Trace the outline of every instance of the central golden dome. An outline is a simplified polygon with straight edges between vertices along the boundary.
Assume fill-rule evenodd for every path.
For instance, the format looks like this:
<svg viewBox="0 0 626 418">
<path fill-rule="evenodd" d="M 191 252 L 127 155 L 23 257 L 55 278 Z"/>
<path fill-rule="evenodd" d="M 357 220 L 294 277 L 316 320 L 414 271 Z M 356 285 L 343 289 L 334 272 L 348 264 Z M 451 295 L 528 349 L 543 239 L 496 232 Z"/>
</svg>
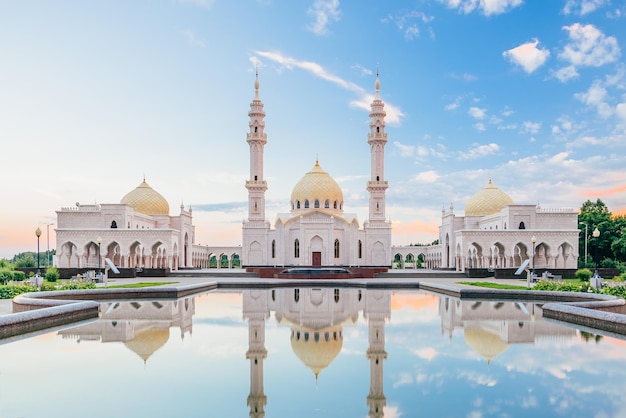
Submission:
<svg viewBox="0 0 626 418">
<path fill-rule="evenodd" d="M 147 184 L 145 180 L 136 188 L 127 194 L 122 198 L 120 203 L 132 206 L 135 211 L 141 213 L 148 215 L 169 215 L 169 205 L 166 199 Z"/>
<path fill-rule="evenodd" d="M 296 326 L 292 327 L 291 345 L 293 350 L 296 355 L 308 368 L 312 370 L 316 377 L 320 374 L 322 370 L 329 366 L 341 351 L 343 343 L 342 329 L 341 325 L 335 325 L 321 329 L 312 329 L 302 326 L 303 327 Z"/>
<path fill-rule="evenodd" d="M 481 190 L 469 199 L 465 208 L 465 216 L 484 216 L 493 214 L 499 212 L 503 207 L 514 204 L 514 202 L 507 194 L 503 192 L 492 183 L 490 178 L 488 184 Z"/>
<path fill-rule="evenodd" d="M 326 172 L 322 169 L 316 160 L 315 166 L 294 186 L 291 196 L 292 209 L 314 209 L 316 200 L 319 204 L 318 208 L 325 209 L 340 209 L 343 205 L 343 194 L 341 189 L 337 182 Z M 305 207 L 305 202 L 309 202 L 309 208 Z M 326 204 L 327 200 L 329 204 L 327 208 Z"/>
</svg>

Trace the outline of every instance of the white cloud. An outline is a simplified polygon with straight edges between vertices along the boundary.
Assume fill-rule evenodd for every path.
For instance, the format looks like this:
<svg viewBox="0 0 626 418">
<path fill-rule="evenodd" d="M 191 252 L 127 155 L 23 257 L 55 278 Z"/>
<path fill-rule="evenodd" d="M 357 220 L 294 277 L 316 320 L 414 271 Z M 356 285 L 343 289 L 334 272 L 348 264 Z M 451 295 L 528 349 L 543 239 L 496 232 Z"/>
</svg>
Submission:
<svg viewBox="0 0 626 418">
<path fill-rule="evenodd" d="M 333 22 L 340 21 L 341 13 L 339 2 L 339 0 L 316 0 L 306 13 L 314 17 L 314 22 L 310 24 L 307 28 L 317 35 L 325 35 L 329 33 L 328 29 L 328 25 Z"/>
<path fill-rule="evenodd" d="M 529 74 L 533 72 L 544 64 L 551 53 L 546 49 L 540 49 L 536 47 L 540 43 L 536 38 L 534 41 L 525 43 L 514 48 L 503 52 L 503 56 L 513 63 L 520 66 Z"/>
<path fill-rule="evenodd" d="M 476 119 L 484 119 L 486 115 L 486 109 L 475 107 L 471 107 L 468 111 L 469 115 Z"/>
<path fill-rule="evenodd" d="M 373 71 L 367 68 L 362 66 L 363 65 L 355 64 L 357 65 L 353 65 L 351 68 L 357 71 L 360 75 L 365 76 L 369 76 L 373 75 Z"/>
<path fill-rule="evenodd" d="M 439 178 L 440 177 L 437 173 L 436 171 L 430 170 L 431 171 L 422 172 L 418 174 L 414 177 L 415 180 L 421 183 L 432 183 L 436 182 Z"/>
<path fill-rule="evenodd" d="M 419 11 L 415 10 L 399 16 L 392 16 L 382 19 L 383 22 L 393 22 L 401 32 L 403 32 L 405 39 L 410 40 L 417 38 L 420 34 L 419 26 L 416 20 L 424 24 L 428 24 L 434 20 L 434 17 Z M 432 27 L 428 29 L 432 31 Z M 431 38 L 433 37 L 431 31 Z"/>
<path fill-rule="evenodd" d="M 572 14 L 577 14 L 582 16 L 592 12 L 608 3 L 604 0 L 568 0 L 565 5 L 563 9 L 563 13 L 567 15 Z"/>
<path fill-rule="evenodd" d="M 480 123 L 475 123 L 473 126 L 476 130 L 482 132 L 486 130 L 486 127 L 484 123 L 482 123 L 478 122 Z"/>
<path fill-rule="evenodd" d="M 616 107 L 615 113 L 625 124 L 626 122 L 626 102 L 622 102 L 624 103 L 619 103 Z"/>
<path fill-rule="evenodd" d="M 254 53 L 262 57 L 270 60 L 290 70 L 296 68 L 304 70 L 322 79 L 330 82 L 346 90 L 356 93 L 359 97 L 349 102 L 350 106 L 363 109 L 369 111 L 371 103 L 375 96 L 367 93 L 365 89 L 355 83 L 347 81 L 342 78 L 330 73 L 319 64 L 311 61 L 305 61 L 286 56 L 278 52 L 264 51 L 255 51 Z M 385 101 L 386 121 L 391 124 L 399 124 L 404 115 L 401 109 L 391 103 Z"/>
<path fill-rule="evenodd" d="M 204 48 L 206 46 L 205 42 L 195 36 L 194 32 L 190 30 L 186 30 L 182 32 L 187 38 L 188 40 L 192 45 Z"/>
<path fill-rule="evenodd" d="M 420 349 L 418 350 L 414 350 L 414 354 L 419 357 L 421 358 L 429 361 L 435 358 L 438 354 L 438 353 L 435 349 L 431 347 L 427 347 L 427 348 Z"/>
<path fill-rule="evenodd" d="M 438 0 L 442 3 L 445 4 L 448 8 L 455 9 L 464 14 L 468 14 L 476 10 L 481 11 L 484 15 L 501 14 L 507 12 L 512 9 L 523 4 L 523 0 Z"/>
<path fill-rule="evenodd" d="M 569 32 L 570 41 L 559 55 L 560 58 L 577 67 L 584 66 L 598 67 L 608 63 L 616 61 L 620 55 L 620 49 L 616 38 L 611 36 L 604 35 L 601 31 L 591 24 L 583 25 L 576 23 L 574 25 L 562 27 Z"/>
<path fill-rule="evenodd" d="M 499 145 L 494 143 L 483 145 L 477 145 L 470 149 L 466 152 L 462 152 L 460 156 L 463 159 L 476 159 L 488 156 L 497 153 L 500 149 Z"/>
<path fill-rule="evenodd" d="M 583 103 L 589 106 L 596 108 L 599 115 L 604 118 L 608 118 L 613 114 L 613 110 L 610 105 L 606 101 L 607 95 L 607 91 L 597 79 L 586 92 L 575 94 L 575 97 Z"/>
<path fill-rule="evenodd" d="M 399 142 L 395 141 L 393 144 L 400 152 L 400 156 L 403 157 L 410 157 L 414 155 L 415 153 L 415 147 L 411 145 L 405 145 Z"/>
<path fill-rule="evenodd" d="M 178 3 L 187 3 L 196 5 L 202 7 L 206 9 L 210 9 L 213 5 L 215 2 L 215 0 L 177 0 Z"/>
<path fill-rule="evenodd" d="M 538 123 L 528 121 L 524 121 L 522 126 L 523 126 L 524 131 L 533 134 L 537 134 L 539 131 L 541 127 L 541 123 L 536 122 Z"/>
<path fill-rule="evenodd" d="M 578 77 L 580 75 L 577 71 L 575 66 L 571 65 L 564 67 L 554 72 L 555 77 L 561 81 L 561 82 L 565 82 Z"/>
</svg>

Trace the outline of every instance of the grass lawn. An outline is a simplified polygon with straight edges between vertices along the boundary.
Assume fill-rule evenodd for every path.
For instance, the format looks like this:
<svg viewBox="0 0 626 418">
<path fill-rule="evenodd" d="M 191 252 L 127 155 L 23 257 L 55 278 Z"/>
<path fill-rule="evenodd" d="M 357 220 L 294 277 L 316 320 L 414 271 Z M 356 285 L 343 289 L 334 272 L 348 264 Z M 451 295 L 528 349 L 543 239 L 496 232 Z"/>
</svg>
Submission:
<svg viewBox="0 0 626 418">
<path fill-rule="evenodd" d="M 525 286 L 521 286 L 501 283 L 485 282 L 458 282 L 459 284 L 463 284 L 481 287 L 498 289 L 517 290 L 525 290 L 528 288 Z"/>
<path fill-rule="evenodd" d="M 119 285 L 107 286 L 108 289 L 115 288 L 138 288 L 151 287 L 164 285 L 171 284 L 175 284 L 179 282 L 140 282 L 138 283 L 127 284 Z"/>
</svg>

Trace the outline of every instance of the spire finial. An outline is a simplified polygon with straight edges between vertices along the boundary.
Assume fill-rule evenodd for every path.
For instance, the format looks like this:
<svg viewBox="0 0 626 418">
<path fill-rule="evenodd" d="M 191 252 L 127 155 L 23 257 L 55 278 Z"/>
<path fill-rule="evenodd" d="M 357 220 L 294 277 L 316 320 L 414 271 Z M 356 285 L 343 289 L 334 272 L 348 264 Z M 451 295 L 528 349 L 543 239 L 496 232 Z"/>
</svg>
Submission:
<svg viewBox="0 0 626 418">
<path fill-rule="evenodd" d="M 317 152 L 316 155 L 316 163 L 315 164 L 316 166 L 319 165 L 318 154 Z"/>
<path fill-rule="evenodd" d="M 379 67 L 377 63 L 376 79 L 375 86 L 376 94 L 376 98 L 379 99 L 380 97 L 380 93 L 379 95 L 380 89 L 379 71 Z"/>
<path fill-rule="evenodd" d="M 255 88 L 255 98 L 258 99 L 259 97 L 259 81 L 258 74 L 259 76 L 258 70 L 258 66 L 256 67 Z"/>
</svg>

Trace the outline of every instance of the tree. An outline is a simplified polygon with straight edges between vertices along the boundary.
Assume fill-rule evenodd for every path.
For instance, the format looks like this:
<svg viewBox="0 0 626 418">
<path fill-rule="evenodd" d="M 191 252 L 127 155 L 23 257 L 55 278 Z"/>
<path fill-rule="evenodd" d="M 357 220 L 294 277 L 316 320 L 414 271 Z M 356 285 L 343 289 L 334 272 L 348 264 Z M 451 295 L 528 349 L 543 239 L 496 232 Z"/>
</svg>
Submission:
<svg viewBox="0 0 626 418">
<path fill-rule="evenodd" d="M 602 200 L 598 199 L 595 202 L 587 201 L 583 203 L 578 218 L 579 224 L 579 228 L 582 232 L 579 239 L 579 248 L 585 248 L 585 223 L 587 226 L 587 239 L 588 251 L 595 263 L 599 264 L 602 259 L 607 258 L 613 258 L 613 253 L 611 246 L 614 237 L 613 222 L 610 211 Z M 593 232 L 597 227 L 601 235 L 597 238 L 593 237 Z M 584 256 L 580 258 L 584 262 Z M 597 260 L 596 257 L 596 249 L 597 251 Z"/>
</svg>

